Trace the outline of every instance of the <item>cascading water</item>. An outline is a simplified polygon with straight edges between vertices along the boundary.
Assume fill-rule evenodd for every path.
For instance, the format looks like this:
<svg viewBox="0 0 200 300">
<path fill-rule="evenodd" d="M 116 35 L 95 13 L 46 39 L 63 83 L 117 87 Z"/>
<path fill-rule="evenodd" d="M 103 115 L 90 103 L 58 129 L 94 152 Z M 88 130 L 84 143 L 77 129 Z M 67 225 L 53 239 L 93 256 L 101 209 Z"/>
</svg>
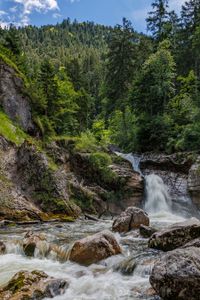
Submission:
<svg viewBox="0 0 200 300">
<path fill-rule="evenodd" d="M 146 194 L 145 209 L 148 213 L 152 214 L 162 212 L 171 212 L 171 208 L 172 204 L 170 195 L 169 195 L 167 186 L 163 182 L 162 178 L 154 174 L 152 174 L 145 177 L 145 188 Z"/>
<path fill-rule="evenodd" d="M 123 158 L 131 163 L 134 171 L 140 173 L 142 176 L 142 173 L 139 166 L 140 164 L 141 156 L 137 155 L 133 155 L 132 153 L 126 154 L 124 154 L 120 152 L 115 152 L 115 154 Z"/>
</svg>

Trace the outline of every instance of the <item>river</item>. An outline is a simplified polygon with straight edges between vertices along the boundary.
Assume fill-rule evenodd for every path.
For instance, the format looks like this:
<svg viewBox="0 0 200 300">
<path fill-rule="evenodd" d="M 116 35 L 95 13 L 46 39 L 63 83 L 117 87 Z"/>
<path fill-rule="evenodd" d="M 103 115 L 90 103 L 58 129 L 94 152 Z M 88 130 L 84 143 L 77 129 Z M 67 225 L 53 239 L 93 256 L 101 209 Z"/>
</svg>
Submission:
<svg viewBox="0 0 200 300">
<path fill-rule="evenodd" d="M 65 278 L 69 283 L 69 287 L 64 295 L 53 298 L 56 300 L 127 300 L 131 299 L 154 300 L 160 298 L 153 293 L 149 283 L 149 276 L 155 260 L 161 253 L 148 248 L 148 239 L 141 238 L 138 231 L 132 231 L 126 234 L 114 234 L 123 249 L 123 254 L 111 257 L 97 264 L 86 267 L 68 261 L 63 263 L 59 262 L 53 257 L 44 258 L 41 254 L 35 253 L 35 258 L 27 258 L 24 254 L 20 242 L 27 231 L 31 230 L 37 232 L 44 233 L 48 241 L 55 243 L 67 249 L 76 240 L 91 234 L 99 232 L 106 229 L 111 229 L 113 220 L 109 219 L 103 219 L 98 222 L 80 219 L 73 223 L 60 223 L 18 227 L 9 227 L 6 229 L 0 229 L 0 241 L 5 242 L 7 249 L 7 253 L 0 257 L 0 285 L 4 284 L 16 273 L 21 270 L 41 270 L 56 278 Z M 146 178 L 146 198 L 145 208 L 149 214 L 151 222 L 151 226 L 158 228 L 162 228 L 168 225 L 185 219 L 180 212 L 171 212 L 171 198 L 161 178 L 155 175 Z"/>
</svg>

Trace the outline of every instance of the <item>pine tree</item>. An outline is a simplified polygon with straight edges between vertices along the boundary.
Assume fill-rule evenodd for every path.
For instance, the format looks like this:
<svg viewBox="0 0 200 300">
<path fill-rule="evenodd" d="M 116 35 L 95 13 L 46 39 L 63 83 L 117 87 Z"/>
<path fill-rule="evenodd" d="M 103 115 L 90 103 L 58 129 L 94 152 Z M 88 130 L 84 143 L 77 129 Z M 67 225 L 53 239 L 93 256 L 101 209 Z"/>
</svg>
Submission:
<svg viewBox="0 0 200 300">
<path fill-rule="evenodd" d="M 146 19 L 147 23 L 147 27 L 148 31 L 152 32 L 154 38 L 159 42 L 163 40 L 167 37 L 166 34 L 166 26 L 168 19 L 168 0 L 155 0 L 152 4 L 153 11 L 149 13 L 149 17 Z"/>
<path fill-rule="evenodd" d="M 112 33 L 111 37 L 108 43 L 109 51 L 107 57 L 107 61 L 106 66 L 107 68 L 105 82 L 105 95 L 107 99 L 106 108 L 106 112 L 108 117 L 115 109 L 120 109 L 124 111 L 126 103 L 127 94 L 132 81 L 134 69 L 135 49 L 135 45 L 136 35 L 132 27 L 131 22 L 123 18 L 123 25 L 117 25 Z"/>
</svg>

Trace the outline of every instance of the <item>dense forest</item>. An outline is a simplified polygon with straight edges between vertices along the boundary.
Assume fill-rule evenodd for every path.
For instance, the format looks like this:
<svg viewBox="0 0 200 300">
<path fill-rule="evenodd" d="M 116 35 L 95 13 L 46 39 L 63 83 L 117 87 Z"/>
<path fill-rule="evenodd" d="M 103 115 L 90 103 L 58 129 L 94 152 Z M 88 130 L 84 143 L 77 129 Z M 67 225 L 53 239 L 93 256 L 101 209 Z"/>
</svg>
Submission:
<svg viewBox="0 0 200 300">
<path fill-rule="evenodd" d="M 189 0 L 182 7 L 180 16 L 174 11 L 170 11 L 167 0 L 155 0 L 152 4 L 152 10 L 146 19 L 148 31 L 148 35 L 136 32 L 129 21 L 124 18 L 121 25 L 117 25 L 113 28 L 88 22 L 80 23 L 66 19 L 61 24 L 38 27 L 32 26 L 17 28 L 12 25 L 8 28 L 0 29 L 0 55 L 10 60 L 17 66 L 26 82 L 26 92 L 31 98 L 34 121 L 38 128 L 37 136 L 45 141 L 52 138 L 81 136 L 81 141 L 85 147 L 92 148 L 94 144 L 103 145 L 114 144 L 127 151 L 162 151 L 168 153 L 179 151 L 198 150 L 200 145 L 200 54 L 199 50 L 200 32 L 200 1 Z"/>
</svg>

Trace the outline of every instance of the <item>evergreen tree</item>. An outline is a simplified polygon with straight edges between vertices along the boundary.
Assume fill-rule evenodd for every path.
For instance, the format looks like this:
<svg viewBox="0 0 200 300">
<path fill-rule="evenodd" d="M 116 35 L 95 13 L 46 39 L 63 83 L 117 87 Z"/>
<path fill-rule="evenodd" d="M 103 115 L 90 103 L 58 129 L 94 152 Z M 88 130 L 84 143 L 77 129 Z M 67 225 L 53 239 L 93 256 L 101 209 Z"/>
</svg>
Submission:
<svg viewBox="0 0 200 300">
<path fill-rule="evenodd" d="M 169 41 L 167 40 L 160 43 L 158 50 L 155 54 L 152 54 L 144 64 L 141 71 L 138 76 L 134 83 L 133 88 L 130 99 L 134 108 L 140 113 L 146 113 L 152 117 L 163 113 L 166 106 L 169 100 L 173 95 L 175 91 L 174 78 L 175 80 L 175 63 L 173 58 L 169 49 L 170 45 Z"/>
<path fill-rule="evenodd" d="M 105 95 L 107 100 L 106 103 L 106 111 L 107 117 L 116 109 L 120 109 L 123 111 L 125 110 L 127 93 L 133 78 L 134 70 L 135 49 L 135 45 L 136 35 L 132 27 L 131 22 L 123 18 L 123 25 L 117 25 L 114 29 L 108 43 L 109 51 L 108 51 L 106 67 L 107 67 L 106 75 L 105 80 Z"/>
<path fill-rule="evenodd" d="M 159 42 L 163 40 L 167 37 L 167 29 L 166 27 L 168 19 L 168 0 L 155 0 L 152 4 L 153 11 L 151 12 L 149 12 L 149 17 L 146 19 L 147 23 L 147 27 L 148 31 L 152 32 L 154 38 Z"/>
</svg>

